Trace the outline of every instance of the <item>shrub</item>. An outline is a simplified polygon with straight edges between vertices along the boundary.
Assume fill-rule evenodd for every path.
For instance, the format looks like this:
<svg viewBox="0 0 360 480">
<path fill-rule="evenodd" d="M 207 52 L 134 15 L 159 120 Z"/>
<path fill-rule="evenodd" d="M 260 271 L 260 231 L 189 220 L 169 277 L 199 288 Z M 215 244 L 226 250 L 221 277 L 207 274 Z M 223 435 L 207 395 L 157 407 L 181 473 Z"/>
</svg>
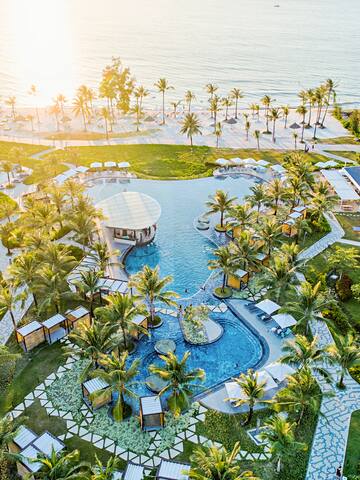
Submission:
<svg viewBox="0 0 360 480">
<path fill-rule="evenodd" d="M 349 369 L 349 372 L 354 379 L 359 383 L 360 383 L 360 365 L 358 366 L 356 366 Z"/>
<path fill-rule="evenodd" d="M 348 275 L 344 273 L 339 280 L 337 280 L 335 288 L 338 295 L 341 301 L 346 301 L 352 298 L 352 292 L 351 288 L 353 283 L 351 279 Z"/>
<path fill-rule="evenodd" d="M 347 316 L 343 312 L 337 303 L 334 302 L 330 304 L 328 308 L 322 311 L 323 317 L 328 319 L 332 322 L 333 326 L 337 333 L 341 333 L 344 334 L 352 329 L 351 325 L 349 322 Z"/>
</svg>

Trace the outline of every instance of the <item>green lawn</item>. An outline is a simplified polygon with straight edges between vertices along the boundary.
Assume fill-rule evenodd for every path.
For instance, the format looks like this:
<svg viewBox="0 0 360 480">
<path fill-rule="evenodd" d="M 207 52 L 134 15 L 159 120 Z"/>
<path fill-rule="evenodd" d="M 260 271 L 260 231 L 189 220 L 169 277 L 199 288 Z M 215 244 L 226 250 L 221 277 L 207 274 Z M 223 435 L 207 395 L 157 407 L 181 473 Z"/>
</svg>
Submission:
<svg viewBox="0 0 360 480">
<path fill-rule="evenodd" d="M 360 469 L 360 409 L 352 414 L 347 448 L 346 453 L 344 468 L 344 474 L 348 476 L 349 475 L 359 475 Z"/>
<path fill-rule="evenodd" d="M 339 156 L 345 157 L 344 161 L 345 163 L 345 159 L 349 159 L 356 162 L 360 162 L 360 154 L 356 152 L 348 151 L 334 151 L 328 150 L 329 153 L 332 153 Z M 356 143 L 359 144 L 359 143 L 360 142 Z"/>
<path fill-rule="evenodd" d="M 281 163 L 285 155 L 290 152 L 275 150 L 235 149 L 220 149 L 204 146 L 196 146 L 192 147 L 185 145 L 167 145 L 148 144 L 144 145 L 118 145 L 106 146 L 72 147 L 78 155 L 78 163 L 87 166 L 96 161 L 127 161 L 131 164 L 131 168 L 139 177 L 159 179 L 181 179 L 211 176 L 214 168 L 216 167 L 215 160 L 220 157 L 228 158 L 235 157 L 261 159 L 274 163 Z M 327 158 L 319 154 L 307 154 L 314 162 L 327 160 Z M 62 159 L 63 151 L 59 150 L 55 153 Z"/>
<path fill-rule="evenodd" d="M 345 234 L 344 238 L 351 240 L 360 241 L 360 232 L 355 232 L 352 227 L 360 227 L 360 214 L 337 214 L 336 217 L 339 222 L 343 228 L 345 232 Z"/>
<path fill-rule="evenodd" d="M 0 220 L 1 220 L 6 217 L 4 216 L 2 212 L 2 208 L 6 206 L 7 204 L 15 206 L 17 205 L 17 202 L 3 192 L 0 192 Z"/>
<path fill-rule="evenodd" d="M 43 138 L 51 140 L 103 140 L 107 138 L 105 133 L 100 132 L 86 131 L 88 132 L 80 131 L 73 131 L 69 132 L 57 132 L 50 134 L 47 132 L 40 134 Z M 150 129 L 144 129 L 137 132 L 136 130 L 132 131 L 122 132 L 113 132 L 108 134 L 108 138 L 129 138 L 141 136 L 147 136 L 157 132 L 160 129 L 156 128 Z"/>
<path fill-rule="evenodd" d="M 33 184 L 38 184 L 47 181 L 65 171 L 70 168 L 63 164 L 58 164 L 55 166 L 51 160 L 46 158 L 40 160 L 30 159 L 26 162 L 29 167 L 33 169 L 33 173 L 25 179 L 24 183 L 28 185 Z"/>
<path fill-rule="evenodd" d="M 48 146 L 40 145 L 36 145 L 21 143 L 14 142 L 0 141 L 0 156 L 1 160 L 7 160 L 16 163 L 20 163 L 28 157 L 32 155 L 48 149 Z M 21 149 L 21 155 L 19 159 L 15 154 L 15 149 Z"/>
<path fill-rule="evenodd" d="M 356 140 L 356 138 L 352 136 L 339 136 L 341 137 L 336 137 L 319 139 L 318 138 L 317 143 L 324 144 L 332 144 L 336 145 L 341 144 L 360 145 L 359 140 Z"/>
</svg>

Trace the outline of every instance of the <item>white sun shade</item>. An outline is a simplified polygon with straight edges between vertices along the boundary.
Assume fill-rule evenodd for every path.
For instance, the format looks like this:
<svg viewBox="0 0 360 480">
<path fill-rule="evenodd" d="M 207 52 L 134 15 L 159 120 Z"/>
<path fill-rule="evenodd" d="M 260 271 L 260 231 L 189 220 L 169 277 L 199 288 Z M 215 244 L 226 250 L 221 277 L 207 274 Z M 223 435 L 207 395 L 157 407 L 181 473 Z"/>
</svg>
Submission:
<svg viewBox="0 0 360 480">
<path fill-rule="evenodd" d="M 249 165 L 257 165 L 257 161 L 255 159 L 251 158 L 247 158 L 244 160 L 244 164 L 245 163 Z"/>
<path fill-rule="evenodd" d="M 266 391 L 270 390 L 274 388 L 277 388 L 278 385 L 277 384 L 274 380 L 269 374 L 269 373 L 264 370 L 258 372 L 258 384 L 265 382 L 264 389 Z"/>
<path fill-rule="evenodd" d="M 283 166 L 279 164 L 274 164 L 276 165 L 272 165 L 270 168 L 276 172 L 276 173 L 281 174 L 286 172 L 286 170 Z"/>
<path fill-rule="evenodd" d="M 269 315 L 270 315 L 280 309 L 280 305 L 279 305 L 271 300 L 267 299 L 264 299 L 255 305 L 257 308 Z"/>
<path fill-rule="evenodd" d="M 244 162 L 241 158 L 237 157 L 233 158 L 230 159 L 230 160 L 232 164 L 236 165 L 240 165 L 244 163 Z"/>
<path fill-rule="evenodd" d="M 286 377 L 295 373 L 295 369 L 288 365 L 277 362 L 274 362 L 265 367 L 265 370 L 270 374 L 272 378 L 280 383 L 286 379 Z"/>
<path fill-rule="evenodd" d="M 265 160 L 261 159 L 259 160 L 258 160 L 257 164 L 263 167 L 267 167 L 269 164 L 269 162 Z"/>
<path fill-rule="evenodd" d="M 226 166 L 229 165 L 229 160 L 228 160 L 224 158 L 221 158 L 217 159 L 215 163 L 218 165 L 222 166 Z"/>
<path fill-rule="evenodd" d="M 151 227 L 157 223 L 161 214 L 161 208 L 159 203 L 151 197 L 145 194 L 137 192 L 122 192 L 99 202 L 96 206 L 103 211 L 105 219 L 103 222 L 107 227 L 114 228 L 118 228 L 134 230 L 140 230 Z"/>
<path fill-rule="evenodd" d="M 104 166 L 108 168 L 112 168 L 117 166 L 117 163 L 113 161 L 106 161 L 104 164 Z"/>
<path fill-rule="evenodd" d="M 119 168 L 128 168 L 130 167 L 130 163 L 128 162 L 119 162 L 118 165 Z"/>
<path fill-rule="evenodd" d="M 283 329 L 293 326 L 297 323 L 295 318 L 292 315 L 283 313 L 284 314 L 279 314 L 272 316 L 272 319 Z"/>
<path fill-rule="evenodd" d="M 103 166 L 104 165 L 100 162 L 94 162 L 90 164 L 90 168 L 102 168 Z"/>
</svg>

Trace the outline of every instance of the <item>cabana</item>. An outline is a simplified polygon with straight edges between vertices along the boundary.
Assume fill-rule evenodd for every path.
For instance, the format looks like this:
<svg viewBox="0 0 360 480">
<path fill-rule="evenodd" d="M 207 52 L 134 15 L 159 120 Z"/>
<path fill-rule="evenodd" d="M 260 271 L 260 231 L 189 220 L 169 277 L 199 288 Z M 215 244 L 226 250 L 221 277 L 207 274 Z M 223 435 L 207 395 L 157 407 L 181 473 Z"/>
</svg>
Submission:
<svg viewBox="0 0 360 480">
<path fill-rule="evenodd" d="M 58 313 L 43 322 L 43 326 L 45 338 L 49 344 L 51 344 L 59 340 L 64 337 L 67 333 L 66 327 L 67 325 L 67 318 L 63 315 Z"/>
<path fill-rule="evenodd" d="M 42 324 L 36 321 L 34 321 L 20 328 L 15 330 L 16 339 L 19 345 L 21 345 L 25 352 L 27 352 L 31 350 L 37 346 L 45 342 L 44 330 Z"/>
<path fill-rule="evenodd" d="M 296 212 L 301 214 L 302 218 L 306 219 L 307 211 L 308 207 L 305 205 L 299 205 L 295 207 L 291 210 L 291 213 Z"/>
<path fill-rule="evenodd" d="M 90 168 L 93 169 L 98 169 L 103 167 L 103 163 L 101 162 L 94 162 L 90 164 Z"/>
<path fill-rule="evenodd" d="M 268 265 L 269 261 L 269 255 L 265 253 L 259 252 L 261 253 L 256 254 L 256 258 L 261 265 Z"/>
<path fill-rule="evenodd" d="M 188 480 L 189 476 L 190 469 L 190 465 L 166 460 L 161 460 L 161 462 L 156 473 L 156 480 Z"/>
<path fill-rule="evenodd" d="M 36 459 L 41 452 L 32 445 L 30 445 L 20 452 L 21 456 L 21 460 L 17 460 L 16 464 L 17 468 L 17 472 L 20 477 L 24 479 L 29 479 L 27 478 L 34 479 L 33 474 L 37 473 L 41 469 L 42 465 L 41 463 L 32 461 L 30 460 Z"/>
<path fill-rule="evenodd" d="M 123 480 L 143 480 L 144 476 L 144 467 L 141 465 L 130 462 L 129 462 L 123 475 Z"/>
<path fill-rule="evenodd" d="M 297 371 L 289 365 L 276 362 L 270 364 L 264 368 L 278 384 L 284 381 L 289 375 L 292 375 Z"/>
<path fill-rule="evenodd" d="M 254 166 L 258 165 L 258 163 L 255 159 L 251 158 L 247 158 L 243 160 L 244 164 L 252 166 Z"/>
<path fill-rule="evenodd" d="M 360 197 L 352 183 L 346 178 L 342 175 L 341 171 L 337 170 L 321 170 L 321 173 L 323 176 L 331 186 L 337 195 L 340 199 L 340 204 L 344 209 L 348 207 L 352 207 L 354 204 L 358 204 Z"/>
<path fill-rule="evenodd" d="M 66 327 L 68 331 L 76 329 L 83 325 L 90 326 L 90 313 L 84 306 L 80 306 L 75 309 L 69 310 L 65 313 L 66 319 Z"/>
<path fill-rule="evenodd" d="M 157 394 L 153 396 L 148 396 L 140 397 L 140 423 L 143 430 L 152 430 L 160 428 L 164 426 L 164 412 L 160 398 Z"/>
<path fill-rule="evenodd" d="M 138 314 L 133 318 L 132 323 L 134 324 L 135 328 L 131 329 L 131 334 L 134 338 L 138 340 L 139 339 L 144 335 L 144 332 L 140 331 L 137 327 L 141 327 L 146 330 L 148 329 L 148 317 L 144 315 L 140 315 Z"/>
<path fill-rule="evenodd" d="M 35 440 L 39 437 L 30 429 L 22 424 L 18 429 L 14 438 L 10 441 L 9 446 L 9 451 L 12 453 L 18 453 L 23 450 L 28 446 Z"/>
<path fill-rule="evenodd" d="M 278 325 L 281 329 L 285 329 L 290 327 L 296 325 L 297 321 L 296 320 L 292 315 L 283 313 L 281 314 L 282 313 L 274 315 L 273 314 L 272 318 Z"/>
<path fill-rule="evenodd" d="M 113 161 L 106 161 L 104 164 L 105 168 L 115 168 L 117 167 L 117 163 Z"/>
<path fill-rule="evenodd" d="M 96 203 L 96 207 L 102 210 L 105 219 L 101 221 L 102 228 L 108 230 L 114 242 L 120 242 L 129 245 L 143 245 L 152 241 L 156 235 L 157 223 L 161 214 L 161 206 L 156 200 L 148 195 L 138 192 L 122 192 Z"/>
<path fill-rule="evenodd" d="M 230 287 L 238 290 L 242 288 L 242 286 L 247 284 L 249 280 L 249 272 L 246 271 L 241 269 L 237 269 L 234 273 L 228 275 L 227 280 L 227 285 Z"/>
<path fill-rule="evenodd" d="M 112 394 L 107 383 L 100 378 L 96 377 L 82 383 L 82 393 L 83 399 L 88 406 L 95 410 L 112 402 Z M 95 393 L 99 393 L 95 397 L 93 396 Z"/>
<path fill-rule="evenodd" d="M 296 222 L 294 219 L 290 218 L 289 217 L 281 226 L 282 230 L 282 234 L 291 238 L 297 235 L 298 231 L 297 227 L 296 226 Z"/>
<path fill-rule="evenodd" d="M 257 308 L 262 311 L 268 315 L 271 315 L 281 308 L 280 305 L 279 305 L 271 300 L 267 299 L 265 299 L 259 302 L 260 303 L 255 304 L 256 308 Z"/>
<path fill-rule="evenodd" d="M 97 296 L 101 295 L 105 295 L 105 296 L 116 292 L 124 294 L 128 292 L 129 288 L 128 287 L 128 282 L 124 280 L 120 280 L 109 278 L 108 278 L 102 277 L 104 278 L 100 278 L 98 282 L 99 292 Z"/>
</svg>

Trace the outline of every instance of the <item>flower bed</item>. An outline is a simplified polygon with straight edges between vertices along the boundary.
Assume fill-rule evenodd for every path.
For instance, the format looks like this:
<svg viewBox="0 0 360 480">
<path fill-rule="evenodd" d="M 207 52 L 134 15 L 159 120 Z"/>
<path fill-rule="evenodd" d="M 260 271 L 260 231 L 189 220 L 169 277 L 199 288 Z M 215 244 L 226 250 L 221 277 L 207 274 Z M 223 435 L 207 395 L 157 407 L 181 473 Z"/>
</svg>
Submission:
<svg viewBox="0 0 360 480">
<path fill-rule="evenodd" d="M 199 305 L 194 307 L 190 306 L 186 307 L 184 314 L 182 318 L 182 327 L 184 336 L 187 341 L 193 344 L 202 344 L 207 343 L 208 339 L 206 329 L 203 323 L 209 318 L 209 308 L 204 305 Z"/>
</svg>

